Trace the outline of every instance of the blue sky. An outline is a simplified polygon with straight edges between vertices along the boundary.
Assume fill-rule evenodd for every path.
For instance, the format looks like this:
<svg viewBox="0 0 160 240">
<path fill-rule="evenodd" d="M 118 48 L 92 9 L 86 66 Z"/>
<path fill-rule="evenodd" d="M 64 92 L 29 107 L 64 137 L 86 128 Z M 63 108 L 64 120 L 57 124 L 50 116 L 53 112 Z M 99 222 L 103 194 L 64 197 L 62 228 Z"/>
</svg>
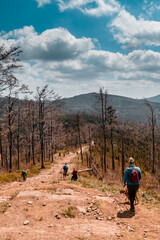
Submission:
<svg viewBox="0 0 160 240">
<path fill-rule="evenodd" d="M 22 70 L 17 73 L 17 77 L 24 83 L 28 85 L 33 92 L 37 86 L 43 86 L 48 83 L 58 93 L 63 97 L 67 97 L 90 92 L 97 92 L 100 86 L 104 86 L 112 94 L 127 96 L 135 98 L 140 98 L 153 96 L 160 93 L 160 4 L 159 0 L 152 1 L 146 0 L 135 0 L 133 1 L 125 0 L 22 0 L 0 0 L 0 7 L 1 11 L 0 20 L 0 45 L 5 44 L 6 48 L 13 46 L 21 46 L 23 53 L 20 58 L 23 65 Z"/>
</svg>

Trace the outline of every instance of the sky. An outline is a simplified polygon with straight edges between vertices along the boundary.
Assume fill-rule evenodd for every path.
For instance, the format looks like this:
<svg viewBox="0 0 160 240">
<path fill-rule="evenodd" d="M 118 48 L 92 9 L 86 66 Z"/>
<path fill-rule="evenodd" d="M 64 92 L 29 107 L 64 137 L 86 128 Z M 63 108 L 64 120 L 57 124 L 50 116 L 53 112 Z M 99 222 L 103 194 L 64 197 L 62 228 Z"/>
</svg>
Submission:
<svg viewBox="0 0 160 240">
<path fill-rule="evenodd" d="M 103 86 L 111 94 L 136 98 L 141 98 L 154 96 L 160 94 L 160 0 L 153 0 L 65 0 L 0 0 L 0 45 L 4 44 L 7 50 L 12 46 L 20 46 L 23 51 L 20 57 L 21 63 L 24 67 L 16 73 L 17 78 L 23 83 L 28 85 L 31 90 L 35 92 L 37 87 L 42 87 L 47 84 L 58 94 L 63 97 L 68 97 L 91 92 L 99 92 L 99 87 Z"/>
</svg>

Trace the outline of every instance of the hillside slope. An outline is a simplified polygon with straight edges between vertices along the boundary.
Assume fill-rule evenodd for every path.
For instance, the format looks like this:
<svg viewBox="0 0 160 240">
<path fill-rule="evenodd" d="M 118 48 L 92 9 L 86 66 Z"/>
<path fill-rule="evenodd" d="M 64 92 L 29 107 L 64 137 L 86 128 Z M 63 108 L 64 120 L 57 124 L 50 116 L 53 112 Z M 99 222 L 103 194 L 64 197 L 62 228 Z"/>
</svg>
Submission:
<svg viewBox="0 0 160 240">
<path fill-rule="evenodd" d="M 148 240 L 159 239 L 160 227 L 160 214 L 158 206 L 153 208 L 147 209 L 141 202 L 143 197 L 140 197 L 140 202 L 136 207 L 136 214 L 130 213 L 128 204 L 125 200 L 125 197 L 118 194 L 114 194 L 110 192 L 104 192 L 94 189 L 81 187 L 80 182 L 70 182 L 70 175 L 65 179 L 62 178 L 62 168 L 64 161 L 68 163 L 70 173 L 74 166 L 73 158 L 75 157 L 75 154 L 70 153 L 67 157 L 63 158 L 56 157 L 57 164 L 52 165 L 51 169 L 42 171 L 39 175 L 27 179 L 26 182 L 16 182 L 0 184 L 0 203 L 1 207 L 0 216 L 0 239 L 21 240 L 19 239 L 44 240 L 100 240 L 105 239 L 116 240 L 120 239 L 129 240 L 140 240 L 147 238 Z"/>
<path fill-rule="evenodd" d="M 145 106 L 144 100 L 140 100 L 119 96 L 113 95 L 109 95 L 109 104 L 113 106 L 116 110 L 116 112 L 117 116 L 121 119 L 133 120 L 135 121 L 142 122 L 146 121 L 147 109 L 146 104 Z M 95 114 L 96 112 L 94 106 L 97 100 L 96 99 L 97 93 L 87 93 L 89 94 L 84 94 L 76 96 L 69 98 L 64 98 L 63 100 L 66 104 L 62 106 L 62 110 L 66 113 L 74 114 L 76 113 L 80 113 Z M 158 103 L 152 103 L 154 107 L 159 114 L 160 111 L 160 104 Z"/>
</svg>

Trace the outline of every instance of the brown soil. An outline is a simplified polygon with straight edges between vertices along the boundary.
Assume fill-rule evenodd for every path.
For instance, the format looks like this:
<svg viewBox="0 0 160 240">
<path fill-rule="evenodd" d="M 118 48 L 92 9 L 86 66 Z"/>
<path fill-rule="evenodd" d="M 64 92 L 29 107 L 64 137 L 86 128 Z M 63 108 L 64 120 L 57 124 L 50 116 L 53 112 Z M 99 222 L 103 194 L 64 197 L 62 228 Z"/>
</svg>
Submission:
<svg viewBox="0 0 160 240">
<path fill-rule="evenodd" d="M 68 163 L 70 171 L 73 167 L 71 161 L 76 155 L 71 153 L 64 158 L 58 158 L 57 163 L 51 166 L 51 169 L 44 170 L 38 175 L 28 179 L 24 182 L 13 182 L 0 185 L 0 240 L 16 240 L 20 239 L 27 240 L 59 240 L 103 240 L 108 240 L 124 239 L 128 240 L 155 239 L 160 239 L 160 213 L 158 208 L 150 209 L 140 203 L 136 207 L 136 213 L 134 214 L 129 211 L 129 205 L 125 201 L 125 197 L 120 194 L 116 195 L 109 193 L 101 192 L 95 189 L 87 189 L 80 186 L 75 182 L 70 181 L 70 175 L 63 179 L 62 174 L 62 168 L 64 161 Z"/>
</svg>

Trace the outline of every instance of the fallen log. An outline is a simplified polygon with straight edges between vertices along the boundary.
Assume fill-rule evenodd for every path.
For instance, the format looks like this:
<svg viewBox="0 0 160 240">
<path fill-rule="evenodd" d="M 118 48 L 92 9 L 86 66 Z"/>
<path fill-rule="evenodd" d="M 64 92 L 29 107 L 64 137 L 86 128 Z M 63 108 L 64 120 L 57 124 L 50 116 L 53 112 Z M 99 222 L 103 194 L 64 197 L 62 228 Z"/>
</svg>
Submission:
<svg viewBox="0 0 160 240">
<path fill-rule="evenodd" d="M 78 170 L 79 173 L 84 172 L 93 171 L 93 169 L 91 168 L 86 169 Z"/>
<path fill-rule="evenodd" d="M 103 177 L 99 172 L 95 165 L 92 163 L 91 168 L 86 169 L 78 170 L 78 173 L 87 172 L 93 172 L 94 175 L 99 177 L 100 180 L 103 180 Z"/>
<path fill-rule="evenodd" d="M 92 166 L 93 173 L 94 175 L 99 177 L 100 180 L 103 180 L 103 177 L 99 172 L 96 166 L 92 163 L 91 168 Z"/>
</svg>

